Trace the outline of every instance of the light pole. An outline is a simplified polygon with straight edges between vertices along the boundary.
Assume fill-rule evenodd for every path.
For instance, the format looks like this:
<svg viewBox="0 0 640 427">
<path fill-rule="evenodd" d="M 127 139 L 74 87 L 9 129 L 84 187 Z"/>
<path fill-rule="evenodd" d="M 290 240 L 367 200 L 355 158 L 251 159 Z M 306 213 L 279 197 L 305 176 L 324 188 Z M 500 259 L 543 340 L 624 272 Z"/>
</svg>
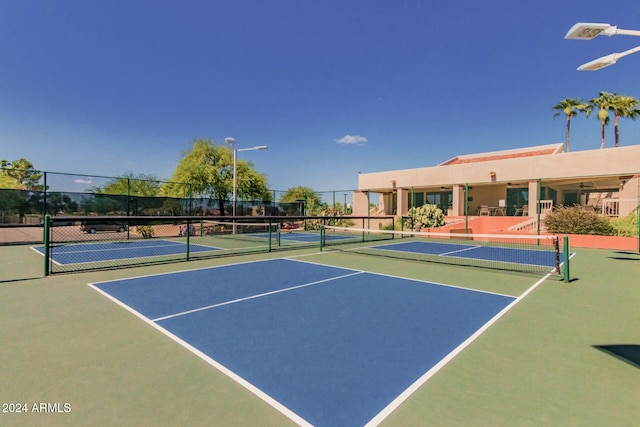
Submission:
<svg viewBox="0 0 640 427">
<path fill-rule="evenodd" d="M 232 137 L 225 138 L 225 142 L 230 145 L 232 150 L 233 156 L 233 187 L 232 210 L 232 216 L 236 217 L 237 191 L 237 153 L 242 151 L 265 150 L 269 148 L 266 145 L 247 148 L 241 148 L 239 149 L 235 147 L 236 140 Z M 235 231 L 235 225 L 234 227 L 234 233 Z"/>
<path fill-rule="evenodd" d="M 640 36 L 640 30 L 631 30 L 619 29 L 615 26 L 604 23 L 577 23 L 565 34 L 565 39 L 586 40 L 590 40 L 599 35 L 607 35 L 605 36 L 619 35 Z M 640 46 L 621 52 L 610 54 L 599 58 L 584 64 L 576 69 L 580 71 L 594 71 L 615 64 L 620 58 L 640 51 Z"/>
</svg>

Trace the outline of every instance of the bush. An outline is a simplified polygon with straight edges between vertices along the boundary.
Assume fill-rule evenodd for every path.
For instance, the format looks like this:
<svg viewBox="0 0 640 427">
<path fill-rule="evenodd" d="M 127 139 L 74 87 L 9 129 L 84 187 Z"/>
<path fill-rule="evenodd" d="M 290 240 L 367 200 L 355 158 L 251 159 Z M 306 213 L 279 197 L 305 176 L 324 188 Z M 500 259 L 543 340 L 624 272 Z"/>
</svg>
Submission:
<svg viewBox="0 0 640 427">
<path fill-rule="evenodd" d="M 307 231 L 312 231 L 319 230 L 322 225 L 332 226 L 349 227 L 354 225 L 353 221 L 347 217 L 343 217 L 341 213 L 338 213 L 329 208 L 320 211 L 315 215 L 319 216 L 326 216 L 328 219 L 309 219 L 305 220 L 304 225 L 304 229 Z"/>
<path fill-rule="evenodd" d="M 609 219 L 603 217 L 592 211 L 586 211 L 579 206 L 559 206 L 556 210 L 549 214 L 544 218 L 544 223 L 548 232 L 553 233 L 572 234 L 595 235 L 615 235 L 615 230 Z"/>
<path fill-rule="evenodd" d="M 142 236 L 144 238 L 150 238 L 154 236 L 154 231 L 153 227 L 149 226 L 139 226 L 136 228 L 136 232 Z"/>
<path fill-rule="evenodd" d="M 613 220 L 612 225 L 616 231 L 616 235 L 620 236 L 631 237 L 638 237 L 638 216 L 636 213 L 632 213 L 625 217 L 625 218 Z"/>
<path fill-rule="evenodd" d="M 417 207 L 410 208 L 408 215 L 413 218 L 414 231 L 419 231 L 425 228 L 439 227 L 445 225 L 445 217 L 443 211 L 435 205 L 428 205 L 430 204 Z"/>
</svg>

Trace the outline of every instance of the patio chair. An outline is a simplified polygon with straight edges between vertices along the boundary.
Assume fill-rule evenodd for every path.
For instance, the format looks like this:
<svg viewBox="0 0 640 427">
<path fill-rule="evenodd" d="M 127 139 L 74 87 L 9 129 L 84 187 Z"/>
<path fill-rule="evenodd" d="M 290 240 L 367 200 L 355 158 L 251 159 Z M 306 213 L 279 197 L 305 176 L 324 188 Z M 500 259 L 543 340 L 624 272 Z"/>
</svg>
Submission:
<svg viewBox="0 0 640 427">
<path fill-rule="evenodd" d="M 528 204 L 524 205 L 520 208 L 516 208 L 514 215 L 515 216 L 528 216 Z"/>
<path fill-rule="evenodd" d="M 481 205 L 479 209 L 479 216 L 489 216 L 490 214 L 489 206 L 487 205 Z"/>
</svg>

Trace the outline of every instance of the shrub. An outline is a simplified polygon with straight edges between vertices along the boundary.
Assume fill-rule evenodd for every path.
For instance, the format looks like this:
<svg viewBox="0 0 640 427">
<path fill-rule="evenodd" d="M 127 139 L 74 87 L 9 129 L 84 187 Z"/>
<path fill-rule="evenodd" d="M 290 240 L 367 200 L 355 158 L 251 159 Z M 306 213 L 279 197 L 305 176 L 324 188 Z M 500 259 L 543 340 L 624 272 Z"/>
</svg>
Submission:
<svg viewBox="0 0 640 427">
<path fill-rule="evenodd" d="M 544 223 L 547 230 L 551 233 L 573 234 L 596 235 L 615 235 L 615 230 L 610 221 L 594 212 L 585 210 L 578 206 L 559 206 L 556 210 L 549 214 L 544 218 Z"/>
<path fill-rule="evenodd" d="M 139 226 L 136 228 L 136 232 L 142 236 L 144 238 L 150 238 L 154 236 L 154 231 L 153 227 L 149 226 Z"/>
<path fill-rule="evenodd" d="M 623 218 L 614 220 L 612 221 L 612 225 L 616 231 L 616 235 L 620 236 L 633 237 L 638 237 L 638 216 L 636 213 L 632 213 L 627 216 Z"/>
<path fill-rule="evenodd" d="M 427 204 L 419 207 L 414 207 L 409 210 L 409 214 L 413 219 L 414 230 L 419 231 L 425 228 L 439 227 L 445 225 L 445 217 L 443 211 L 435 205 L 431 205 Z"/>
<path fill-rule="evenodd" d="M 341 213 L 338 213 L 329 208 L 320 211 L 315 215 L 319 216 L 326 216 L 328 219 L 309 219 L 305 220 L 304 225 L 304 230 L 310 231 L 319 230 L 322 225 L 335 226 L 345 227 L 349 227 L 354 225 L 353 221 L 347 217 L 343 217 Z"/>
</svg>

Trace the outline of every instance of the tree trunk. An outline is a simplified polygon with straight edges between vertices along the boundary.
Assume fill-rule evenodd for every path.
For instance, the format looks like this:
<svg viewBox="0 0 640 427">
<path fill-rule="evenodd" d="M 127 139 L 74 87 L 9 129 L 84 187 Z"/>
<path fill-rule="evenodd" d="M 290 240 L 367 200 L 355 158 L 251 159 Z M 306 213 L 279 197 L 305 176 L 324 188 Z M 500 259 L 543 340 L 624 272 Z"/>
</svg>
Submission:
<svg viewBox="0 0 640 427">
<path fill-rule="evenodd" d="M 566 138 L 565 147 L 565 151 L 568 152 L 570 151 L 570 123 L 571 119 L 569 115 L 567 115 L 566 132 Z"/>
</svg>

